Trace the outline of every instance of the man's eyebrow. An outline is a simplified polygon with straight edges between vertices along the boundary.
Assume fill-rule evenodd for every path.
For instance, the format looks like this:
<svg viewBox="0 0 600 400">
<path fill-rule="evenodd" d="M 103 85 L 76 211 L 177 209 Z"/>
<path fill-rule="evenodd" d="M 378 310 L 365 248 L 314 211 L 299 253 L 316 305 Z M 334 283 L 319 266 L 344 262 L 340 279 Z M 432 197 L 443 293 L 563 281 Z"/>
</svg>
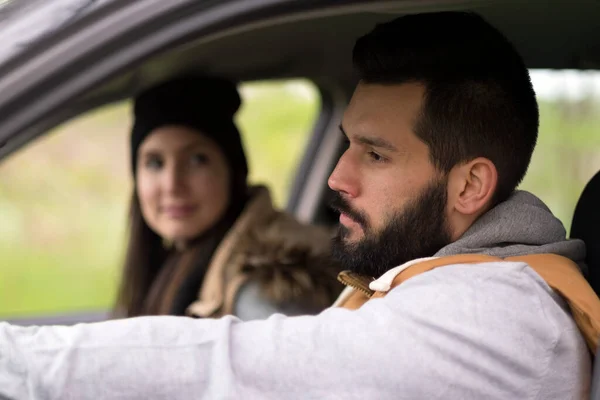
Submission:
<svg viewBox="0 0 600 400">
<path fill-rule="evenodd" d="M 387 150 L 393 152 L 398 152 L 398 150 L 393 144 L 386 140 L 378 137 L 372 137 L 361 135 L 354 135 L 354 139 L 360 143 L 366 145 Z M 339 128 L 341 132 L 344 136 L 349 137 L 340 123 Z"/>
<path fill-rule="evenodd" d="M 339 129 L 343 136 L 346 136 L 344 137 L 348 138 L 348 136 L 345 131 L 341 123 L 339 126 Z"/>
</svg>

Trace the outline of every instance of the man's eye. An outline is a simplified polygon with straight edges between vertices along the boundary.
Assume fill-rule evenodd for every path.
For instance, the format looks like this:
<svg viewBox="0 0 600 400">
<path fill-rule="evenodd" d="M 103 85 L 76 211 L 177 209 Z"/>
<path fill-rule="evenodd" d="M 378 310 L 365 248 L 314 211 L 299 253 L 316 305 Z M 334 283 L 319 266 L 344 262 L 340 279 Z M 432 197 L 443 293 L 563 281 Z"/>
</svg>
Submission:
<svg viewBox="0 0 600 400">
<path fill-rule="evenodd" d="M 369 156 L 373 161 L 377 162 L 381 162 L 385 160 L 383 157 L 376 153 L 371 151 L 370 153 L 369 151 Z"/>
</svg>

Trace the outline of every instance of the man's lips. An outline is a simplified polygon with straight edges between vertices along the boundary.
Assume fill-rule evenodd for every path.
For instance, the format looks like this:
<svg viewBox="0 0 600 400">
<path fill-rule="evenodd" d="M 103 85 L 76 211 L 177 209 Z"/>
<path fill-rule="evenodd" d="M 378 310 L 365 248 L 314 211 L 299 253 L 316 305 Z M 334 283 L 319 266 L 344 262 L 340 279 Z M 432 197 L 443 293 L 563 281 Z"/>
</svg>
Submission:
<svg viewBox="0 0 600 400">
<path fill-rule="evenodd" d="M 342 225 L 346 226 L 355 225 L 358 223 L 347 214 L 342 212 L 343 213 L 340 213 L 339 221 Z"/>
</svg>

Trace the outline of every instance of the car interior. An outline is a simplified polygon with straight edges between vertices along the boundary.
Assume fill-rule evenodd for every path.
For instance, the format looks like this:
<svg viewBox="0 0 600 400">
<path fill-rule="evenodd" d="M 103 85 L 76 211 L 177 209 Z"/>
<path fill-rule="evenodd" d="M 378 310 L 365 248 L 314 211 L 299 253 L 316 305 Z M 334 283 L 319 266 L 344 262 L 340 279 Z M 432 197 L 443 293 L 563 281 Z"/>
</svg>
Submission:
<svg viewBox="0 0 600 400">
<path fill-rule="evenodd" d="M 330 193 L 327 187 L 327 179 L 344 147 L 337 127 L 356 82 L 351 63 L 351 52 L 354 40 L 377 24 L 407 13 L 450 10 L 471 10 L 480 14 L 507 35 L 532 69 L 580 70 L 600 70 L 600 36 L 598 32 L 600 17 L 600 1 L 590 0 L 537 2 L 468 0 L 394 1 L 243 1 L 220 2 L 150 2 L 146 1 L 126 2 L 106 1 L 74 18 L 66 18 L 63 24 L 21 46 L 16 53 L 0 61 L 0 162 L 66 121 L 105 105 L 127 99 L 143 89 L 187 71 L 198 71 L 218 74 L 243 82 L 295 78 L 309 79 L 318 87 L 321 103 L 320 112 L 292 186 L 287 209 L 303 221 L 331 225 L 335 224 L 337 217 L 327 206 Z M 600 191 L 600 173 L 585 187 L 574 213 L 571 236 L 583 239 L 587 245 L 588 279 L 595 291 L 600 295 L 600 239 L 598 235 Z M 106 318 L 104 313 L 80 313 L 74 315 L 21 319 L 15 322 L 25 325 L 32 324 L 89 322 Z M 594 385 L 592 398 L 600 398 L 599 388 Z M 8 8 L 3 17 L 10 17 Z"/>
<path fill-rule="evenodd" d="M 344 148 L 337 126 L 356 83 L 351 61 L 351 52 L 355 39 L 377 24 L 407 13 L 449 10 L 471 10 L 480 14 L 506 34 L 522 54 L 529 68 L 567 70 L 600 70 L 600 37 L 597 33 L 600 19 L 600 2 L 593 0 L 553 1 L 543 6 L 535 2 L 507 1 L 390 1 L 222 2 L 207 2 L 203 5 L 183 1 L 181 6 L 161 9 L 147 9 L 133 21 L 126 18 L 139 9 L 132 6 L 110 2 L 48 35 L 0 65 L 0 115 L 6 116 L 0 122 L 0 161 L 64 122 L 102 106 L 129 98 L 141 90 L 187 71 L 214 73 L 244 82 L 293 78 L 303 78 L 314 82 L 320 93 L 321 109 L 292 186 L 287 209 L 303 221 L 331 225 L 336 223 L 337 217 L 328 206 L 327 178 Z M 584 239 L 588 245 L 589 279 L 596 292 L 600 294 L 600 283 L 596 204 L 600 193 L 600 180 L 597 175 L 585 189 L 575 212 L 572 236 Z M 103 27 L 102 35 L 93 36 L 100 23 L 109 24 L 111 28 Z M 69 323 L 74 319 L 53 317 L 50 322 Z M 77 321 L 87 321 L 102 317 L 77 315 Z M 21 320 L 24 324 L 47 322 L 40 319 Z M 62 59 L 50 62 L 49 57 L 62 54 Z"/>
</svg>

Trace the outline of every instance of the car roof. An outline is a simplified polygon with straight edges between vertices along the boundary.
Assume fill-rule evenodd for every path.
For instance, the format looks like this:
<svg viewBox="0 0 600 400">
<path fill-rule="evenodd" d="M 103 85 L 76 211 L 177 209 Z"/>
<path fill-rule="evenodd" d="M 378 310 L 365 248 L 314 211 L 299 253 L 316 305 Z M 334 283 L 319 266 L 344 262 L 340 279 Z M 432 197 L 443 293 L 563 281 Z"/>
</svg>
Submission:
<svg viewBox="0 0 600 400">
<path fill-rule="evenodd" d="M 322 85 L 332 81 L 349 89 L 355 84 L 351 61 L 351 50 L 356 38 L 372 29 L 374 25 L 407 13 L 453 10 L 469 10 L 477 12 L 507 35 L 522 55 L 529 68 L 572 69 L 600 69 L 600 35 L 596 35 L 600 19 L 600 2 L 595 0 L 549 1 L 542 8 L 538 2 L 506 1 L 460 1 L 456 0 L 410 1 L 327 1 L 244 0 L 221 2 L 195 2 L 188 0 L 176 0 L 168 5 L 205 4 L 216 4 L 201 11 L 202 17 L 215 19 L 210 29 L 202 29 L 200 23 L 161 47 L 131 57 L 125 67 L 107 69 L 86 87 L 82 84 L 68 96 L 61 85 L 68 86 L 72 71 L 50 74 L 47 82 L 35 75 L 33 68 L 29 77 L 22 73 L 16 79 L 10 76 L 38 52 L 56 46 L 81 32 L 71 28 L 80 21 L 90 24 L 96 13 L 116 13 L 127 4 L 134 3 L 140 7 L 149 1 L 121 2 L 105 1 L 94 2 L 97 7 L 79 11 L 80 17 L 74 17 L 33 38 L 4 59 L 0 58 L 0 113 L 11 118 L 0 122 L 0 139 L 26 134 L 28 140 L 56 125 L 66 118 L 102 104 L 125 98 L 144 88 L 188 70 L 198 70 L 217 73 L 238 80 L 273 79 L 291 77 L 307 77 Z M 42 98 L 39 87 L 44 89 L 53 84 L 65 96 L 47 95 L 44 111 L 35 116 L 32 102 Z M 18 25 L 25 26 L 28 18 L 33 18 L 31 13 L 14 12 L 4 29 Z M 229 19 L 219 19 L 217 12 L 225 7 L 238 7 L 239 13 L 232 12 Z M 113 54 L 95 53 L 94 57 L 117 57 Z M 80 6 L 85 2 L 72 0 L 62 2 Z M 69 108 L 72 112 L 60 114 L 60 108 Z M 184 19 L 182 13 L 180 19 L 183 32 Z M 50 0 L 48 4 L 58 4 L 58 0 Z M 163 27 L 157 24 L 153 29 L 158 30 Z M 28 119 L 37 123 L 32 126 Z"/>
<path fill-rule="evenodd" d="M 153 57 L 130 71 L 117 77 L 104 88 L 119 91 L 119 86 L 134 81 L 143 88 L 187 70 L 198 70 L 217 73 L 239 80 L 250 80 L 295 77 L 307 77 L 318 80 L 336 79 L 354 84 L 351 57 L 352 48 L 357 37 L 369 31 L 376 25 L 406 13 L 462 9 L 476 11 L 507 35 L 522 55 L 528 68 L 551 69 L 600 69 L 600 36 L 596 34 L 600 25 L 600 1 L 550 2 L 545 8 L 534 2 L 510 1 L 432 1 L 416 7 L 413 2 L 393 2 L 333 9 L 313 10 L 230 28 L 212 36 L 200 38 Z"/>
</svg>

